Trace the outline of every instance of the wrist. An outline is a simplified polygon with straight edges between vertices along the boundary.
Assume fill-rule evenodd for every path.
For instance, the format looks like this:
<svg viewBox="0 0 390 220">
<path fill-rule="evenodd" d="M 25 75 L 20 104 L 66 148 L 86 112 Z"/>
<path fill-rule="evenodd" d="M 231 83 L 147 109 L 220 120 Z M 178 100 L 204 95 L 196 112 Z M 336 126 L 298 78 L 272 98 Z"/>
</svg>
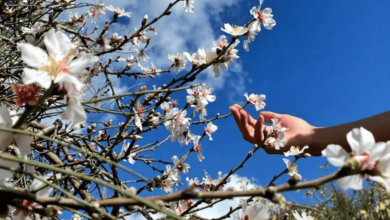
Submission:
<svg viewBox="0 0 390 220">
<path fill-rule="evenodd" d="M 326 132 L 324 128 L 326 127 L 314 127 L 313 125 L 311 136 L 311 145 L 308 146 L 311 148 L 312 156 L 320 156 L 322 155 L 321 151 L 325 148 L 323 141 L 325 137 L 327 136 L 323 133 Z"/>
</svg>

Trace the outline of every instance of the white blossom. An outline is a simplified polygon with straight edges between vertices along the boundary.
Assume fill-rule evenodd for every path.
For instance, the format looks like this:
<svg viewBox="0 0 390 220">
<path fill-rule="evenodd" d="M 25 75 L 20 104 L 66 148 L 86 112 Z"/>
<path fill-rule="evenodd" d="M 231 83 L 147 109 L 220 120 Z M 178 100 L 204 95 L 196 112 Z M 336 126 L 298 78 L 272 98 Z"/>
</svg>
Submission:
<svg viewBox="0 0 390 220">
<path fill-rule="evenodd" d="M 149 56 L 148 57 L 143 49 L 141 50 L 137 50 L 136 48 L 137 53 L 137 57 L 136 59 L 139 67 L 141 64 L 141 62 L 142 60 L 147 61 L 150 59 Z"/>
<path fill-rule="evenodd" d="M 173 162 L 176 167 L 177 171 L 178 169 L 178 175 L 177 175 L 179 182 L 180 180 L 180 174 L 182 171 L 185 175 L 186 174 L 189 172 L 190 165 L 186 163 L 184 163 L 184 158 L 181 162 L 176 155 L 172 157 Z"/>
<path fill-rule="evenodd" d="M 72 121 L 75 126 L 86 121 L 86 115 L 83 106 L 81 105 L 82 97 L 82 84 L 76 76 L 71 75 L 71 73 L 80 73 L 92 62 L 97 62 L 99 59 L 92 54 L 82 52 L 78 54 L 76 48 L 65 34 L 59 31 L 56 32 L 52 29 L 44 35 L 44 42 L 48 51 L 48 54 L 40 48 L 26 43 L 19 43 L 18 46 L 20 47 L 22 60 L 28 65 L 38 69 L 24 68 L 24 75 L 22 79 L 25 85 L 37 83 L 42 87 L 47 89 L 51 86 L 52 82 L 57 83 L 62 83 L 64 88 L 66 89 L 68 100 L 68 108 L 63 112 L 62 117 Z"/>
<path fill-rule="evenodd" d="M 236 37 L 246 34 L 248 32 L 249 28 L 238 26 L 234 25 L 236 26 L 231 26 L 230 24 L 226 23 L 224 24 L 224 28 L 221 28 L 221 30 L 235 37 Z"/>
<path fill-rule="evenodd" d="M 137 102 L 137 106 L 135 110 L 133 107 L 133 111 L 135 112 L 134 117 L 135 124 L 140 130 L 141 131 L 143 130 L 142 123 L 143 118 L 144 114 L 144 106 L 143 106 Z"/>
<path fill-rule="evenodd" d="M 19 43 L 18 45 L 21 50 L 21 56 L 23 61 L 28 65 L 38 69 L 24 68 L 24 76 L 22 79 L 25 84 L 37 83 L 43 88 L 48 89 L 53 81 L 55 83 L 68 82 L 73 84 L 77 90 L 81 90 L 82 84 L 75 76 L 71 75 L 71 73 L 80 73 L 92 62 L 97 62 L 99 59 L 92 54 L 82 52 L 79 54 L 76 53 L 75 49 L 70 40 L 65 34 L 59 31 L 56 32 L 52 29 L 44 35 L 44 42 L 48 50 L 48 54 L 40 48 L 26 43 Z M 77 55 L 76 59 L 73 58 Z"/>
<path fill-rule="evenodd" d="M 256 20 L 253 24 L 255 28 L 255 30 L 259 32 L 261 29 L 261 24 L 263 24 L 265 29 L 271 30 L 276 24 L 275 20 L 273 18 L 272 9 L 270 8 L 265 8 L 262 12 L 260 9 L 262 5 L 263 1 L 264 0 L 260 0 L 260 3 L 258 7 L 253 7 L 250 11 L 250 12 L 254 17 Z"/>
<path fill-rule="evenodd" d="M 210 141 L 214 139 L 211 136 L 211 134 L 215 132 L 218 128 L 219 127 L 215 125 L 211 122 L 209 122 L 205 128 L 205 132 L 209 137 L 209 139 Z"/>
<path fill-rule="evenodd" d="M 305 146 L 301 149 L 297 146 L 298 147 L 292 146 L 291 146 L 290 150 L 286 152 L 284 152 L 284 154 L 286 157 L 291 156 L 295 156 L 303 153 L 304 151 L 305 150 L 309 148 L 309 146 Z"/>
<path fill-rule="evenodd" d="M 293 175 L 298 174 L 298 166 L 295 164 L 291 163 L 291 161 L 289 159 L 285 158 L 283 158 L 284 163 L 285 163 L 288 170 L 288 174 L 291 176 L 295 176 Z"/>
<path fill-rule="evenodd" d="M 183 52 L 183 55 L 194 65 L 198 65 L 205 64 L 206 62 L 206 53 L 204 49 L 205 48 L 199 48 L 197 52 L 198 53 L 193 53 L 192 56 L 187 52 Z"/>
<path fill-rule="evenodd" d="M 169 112 L 171 108 L 171 103 L 169 102 L 164 101 L 160 106 L 163 111 L 165 112 Z"/>
<path fill-rule="evenodd" d="M 193 116 L 194 114 L 195 116 L 195 112 L 199 112 L 199 117 L 200 121 L 204 121 L 206 119 L 203 117 L 207 116 L 207 110 L 205 106 L 202 102 L 198 102 L 196 105 L 192 105 L 190 106 L 194 108 Z"/>
<path fill-rule="evenodd" d="M 194 145 L 193 149 L 196 153 L 197 151 L 197 158 L 201 163 L 205 158 L 201 152 L 202 149 L 200 144 L 199 143 L 201 136 L 197 135 L 194 135 L 192 138 Z"/>
<path fill-rule="evenodd" d="M 172 65 L 177 73 L 183 69 L 185 68 L 187 61 L 184 54 L 180 53 L 178 53 L 176 54 L 168 55 L 168 58 L 172 61 Z"/>
<path fill-rule="evenodd" d="M 195 187 L 200 185 L 200 183 L 198 177 L 196 177 L 193 179 L 189 179 L 189 177 L 186 177 L 186 181 L 188 182 L 188 186 L 195 186 Z"/>
<path fill-rule="evenodd" d="M 229 69 L 228 68 L 228 64 L 225 62 L 215 62 L 208 68 L 211 68 L 214 74 L 215 79 L 220 77 L 220 69 L 225 70 Z M 206 56 L 206 63 L 211 63 L 214 59 L 218 57 L 216 50 L 217 49 L 212 49 L 210 50 L 209 50 Z"/>
<path fill-rule="evenodd" d="M 91 19 L 91 23 L 96 24 L 96 18 L 98 18 L 102 15 L 105 14 L 105 9 L 104 5 L 102 1 L 99 1 L 96 5 L 90 6 L 90 8 L 88 12 L 87 13 L 88 15 Z"/>
<path fill-rule="evenodd" d="M 14 143 L 17 147 L 19 151 L 22 158 L 25 158 L 31 151 L 30 144 L 32 141 L 32 137 L 28 136 L 29 135 L 14 134 L 9 132 L 1 131 L 0 132 L 0 143 L 2 143 L 2 146 L 0 147 L 0 151 L 4 151 L 10 144 Z M 11 114 L 9 110 L 4 106 L 0 106 L 0 127 L 8 128 L 12 128 L 12 125 L 19 119 L 16 117 L 11 118 Z"/>
<path fill-rule="evenodd" d="M 107 8 L 107 9 L 113 12 L 114 12 L 115 15 L 119 17 L 125 16 L 127 17 L 131 17 L 132 15 L 132 13 L 130 12 L 125 12 L 124 9 L 123 9 L 119 7 L 115 7 L 111 5 L 105 7 Z"/>
<path fill-rule="evenodd" d="M 186 110 L 180 111 L 179 109 L 175 107 L 170 110 L 165 116 L 166 121 L 164 124 L 168 130 L 172 133 L 171 140 L 174 141 L 178 139 L 179 138 L 183 138 L 182 136 L 183 132 L 187 130 L 190 125 L 190 118 L 185 118 L 186 114 L 187 114 Z"/>
<path fill-rule="evenodd" d="M 298 220 L 314 220 L 314 218 L 310 216 L 307 215 L 306 212 L 302 212 L 302 215 L 299 215 L 299 214 L 295 209 L 292 213 L 295 219 Z"/>
<path fill-rule="evenodd" d="M 34 35 L 39 33 L 43 30 L 42 29 L 43 24 L 42 23 L 38 23 L 38 22 L 36 23 L 29 28 L 25 27 L 21 27 L 22 32 L 28 34 L 32 34 Z"/>
<path fill-rule="evenodd" d="M 240 217 L 239 215 L 236 211 L 234 214 L 234 219 L 237 220 L 268 220 L 269 218 L 268 210 L 266 206 L 263 204 L 259 202 L 257 202 L 248 208 L 246 200 L 242 199 L 240 201 L 242 208 L 242 214 Z"/>
<path fill-rule="evenodd" d="M 82 219 L 80 215 L 76 214 L 75 214 L 73 215 L 72 216 L 72 220 L 81 220 Z"/>
<path fill-rule="evenodd" d="M 278 127 L 278 119 L 271 119 L 272 123 L 271 129 L 270 132 L 272 135 L 272 136 L 269 141 L 269 145 L 270 144 L 274 146 L 276 150 L 279 150 L 280 148 L 285 146 L 287 142 L 284 138 L 284 132 L 288 130 L 288 128 L 282 127 L 280 129 L 276 128 Z"/>
<path fill-rule="evenodd" d="M 194 0 L 184 0 L 185 13 L 186 12 L 193 13 L 194 5 Z"/>
<path fill-rule="evenodd" d="M 216 100 L 216 96 L 211 94 L 214 90 L 215 89 L 211 86 L 203 84 L 201 84 L 193 88 L 190 88 L 186 90 L 189 95 L 186 97 L 187 103 L 191 103 L 191 105 L 194 101 L 198 101 L 201 102 L 204 106 L 208 104 L 208 102 L 213 102 Z"/>
<path fill-rule="evenodd" d="M 124 155 L 125 154 L 127 150 L 130 145 L 130 143 L 126 143 L 126 140 L 124 140 L 122 145 L 122 149 L 121 150 L 120 155 Z M 135 163 L 134 156 L 137 154 L 135 153 L 130 153 L 129 156 L 128 156 L 124 159 L 122 160 L 127 161 L 131 164 L 134 164 Z M 134 145 L 133 149 L 139 148 L 138 147 L 139 145 Z"/>
<path fill-rule="evenodd" d="M 68 83 L 70 82 L 65 82 L 64 85 L 65 88 L 67 93 L 66 96 L 67 103 L 67 107 L 63 113 L 61 115 L 62 118 L 65 119 L 72 121 L 73 125 L 74 128 L 78 128 L 81 124 L 85 122 L 87 118 L 84 108 L 81 102 L 83 101 L 83 92 L 74 88 L 74 84 Z"/>
<path fill-rule="evenodd" d="M 347 161 L 357 162 L 361 165 L 361 169 L 366 171 L 366 175 L 359 174 L 347 176 L 337 180 L 338 184 L 345 190 L 351 188 L 357 190 L 363 189 L 363 178 L 367 178 L 377 182 L 384 186 L 387 192 L 390 192 L 390 142 L 385 143 L 381 142 L 376 143 L 372 133 L 362 127 L 358 128 L 355 128 L 347 134 L 347 140 L 352 150 L 352 158 L 341 146 L 333 144 L 328 145 L 322 152 L 322 155 L 326 157 L 331 164 L 337 167 L 343 167 Z"/>
<path fill-rule="evenodd" d="M 258 111 L 265 108 L 266 104 L 264 101 L 266 98 L 267 97 L 263 94 L 257 95 L 252 93 L 252 94 L 248 96 L 248 93 L 245 93 L 244 96 L 246 97 L 247 101 L 254 105 L 256 109 L 256 111 Z"/>
<path fill-rule="evenodd" d="M 254 41 L 255 37 L 259 32 L 256 30 L 256 26 L 255 26 L 252 24 L 249 29 L 247 33 L 244 35 L 248 38 L 245 40 L 244 39 L 243 45 L 244 49 L 248 52 L 249 52 L 249 43 L 253 41 Z"/>
</svg>

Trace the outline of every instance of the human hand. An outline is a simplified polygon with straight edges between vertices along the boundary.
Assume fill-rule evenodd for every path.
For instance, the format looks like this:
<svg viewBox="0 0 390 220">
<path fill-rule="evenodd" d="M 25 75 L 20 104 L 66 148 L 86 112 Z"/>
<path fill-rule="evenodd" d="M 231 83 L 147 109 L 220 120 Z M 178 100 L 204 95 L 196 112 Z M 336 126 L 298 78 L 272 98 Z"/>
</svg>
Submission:
<svg viewBox="0 0 390 220">
<path fill-rule="evenodd" d="M 240 105 L 236 104 L 232 106 L 231 105 L 230 109 L 236 121 L 237 125 L 240 130 L 244 139 L 251 143 L 260 145 L 264 139 L 264 128 L 269 133 L 271 126 L 265 126 L 263 122 L 272 123 L 271 119 L 278 119 L 278 129 L 281 127 L 285 127 L 289 129 L 285 133 L 285 139 L 287 142 L 286 146 L 280 149 L 281 150 L 276 150 L 273 146 L 264 148 L 267 153 L 274 154 L 280 154 L 289 150 L 291 146 L 298 146 L 301 148 L 306 145 L 310 147 L 304 152 L 307 152 L 314 156 L 320 155 L 321 153 L 317 151 L 313 145 L 314 126 L 311 125 L 302 119 L 294 116 L 284 114 L 280 114 L 272 112 L 262 111 L 259 116 L 258 120 L 256 120 L 249 115 Z"/>
</svg>

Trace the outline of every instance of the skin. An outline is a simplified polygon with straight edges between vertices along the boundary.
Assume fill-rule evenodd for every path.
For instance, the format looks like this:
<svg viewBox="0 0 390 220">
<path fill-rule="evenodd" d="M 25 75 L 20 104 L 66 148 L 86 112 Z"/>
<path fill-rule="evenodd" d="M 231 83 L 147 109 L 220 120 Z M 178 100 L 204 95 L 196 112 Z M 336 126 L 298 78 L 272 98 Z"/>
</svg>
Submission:
<svg viewBox="0 0 390 220">
<path fill-rule="evenodd" d="M 278 128 L 285 127 L 289 129 L 285 132 L 285 140 L 287 141 L 287 145 L 279 150 L 277 150 L 271 146 L 263 149 L 270 154 L 281 154 L 289 150 L 291 146 L 297 146 L 301 147 L 308 145 L 310 148 L 304 151 L 314 156 L 320 156 L 322 150 L 326 148 L 328 144 L 337 144 L 343 147 L 347 152 L 351 151 L 345 135 L 354 128 L 364 127 L 366 129 L 372 132 L 375 138 L 376 142 L 382 142 L 390 140 L 390 111 L 377 115 L 357 121 L 330 127 L 316 127 L 311 125 L 304 120 L 300 118 L 286 114 L 282 114 L 266 111 L 262 111 L 257 119 L 255 119 L 248 114 L 240 105 L 236 104 L 230 107 L 230 108 L 238 127 L 244 139 L 253 144 L 259 144 L 263 141 L 264 137 L 263 133 L 264 129 L 270 132 L 270 126 L 266 126 L 263 122 L 272 123 L 271 119 L 279 119 Z"/>
</svg>

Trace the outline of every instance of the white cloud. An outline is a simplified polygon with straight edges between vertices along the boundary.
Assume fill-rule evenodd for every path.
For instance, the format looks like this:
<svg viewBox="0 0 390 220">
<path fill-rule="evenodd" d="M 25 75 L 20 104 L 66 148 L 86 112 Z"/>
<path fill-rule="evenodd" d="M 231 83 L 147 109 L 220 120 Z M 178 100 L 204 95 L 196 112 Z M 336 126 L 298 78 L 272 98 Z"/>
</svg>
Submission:
<svg viewBox="0 0 390 220">
<path fill-rule="evenodd" d="M 206 0 L 196 0 L 194 13 L 188 13 L 184 12 L 184 2 L 180 2 L 171 9 L 171 15 L 164 17 L 153 25 L 158 31 L 158 35 L 155 35 L 150 31 L 146 34 L 152 37 L 150 49 L 146 51 L 152 62 L 159 68 L 164 69 L 170 66 L 170 62 L 167 58 L 168 54 L 184 52 L 186 51 L 190 53 L 196 52 L 198 48 L 203 47 L 207 50 L 213 46 L 213 42 L 217 40 L 222 33 L 220 29 L 223 25 L 220 15 L 225 12 L 240 4 L 241 0 L 216 0 L 212 1 Z M 114 2 L 108 1 L 104 1 L 105 4 L 113 4 L 133 13 L 128 24 L 120 23 L 116 23 L 111 26 L 109 37 L 115 32 L 119 32 L 120 35 L 128 34 L 133 30 L 140 27 L 141 21 L 145 14 L 148 14 L 150 21 L 159 16 L 172 1 L 168 0 L 154 0 L 132 1 L 119 0 Z M 215 84 L 216 88 L 221 88 L 226 81 L 226 76 L 231 75 L 226 70 L 221 75 L 225 74 L 225 78 L 215 79 L 209 71 L 205 71 L 206 79 L 208 83 Z M 106 11 L 106 15 L 100 19 L 97 19 L 100 30 L 104 26 L 104 22 L 111 20 L 113 15 L 111 11 Z M 115 58 L 117 55 L 126 56 L 133 51 L 129 50 L 130 44 L 122 52 L 106 55 L 105 59 L 111 57 Z M 112 77 L 117 87 L 124 82 L 115 78 L 117 77 Z M 95 26 L 88 21 L 88 25 L 87 29 L 90 30 Z M 76 10 L 80 13 L 86 12 L 87 8 Z M 93 3 L 97 0 L 82 1 L 88 3 Z M 151 63 L 143 62 L 142 65 L 146 66 Z M 102 80 L 98 80 L 99 85 L 105 82 Z M 188 62 L 187 71 L 191 68 Z M 166 74 L 157 77 L 164 77 Z M 139 69 L 134 66 L 134 70 Z M 172 77 L 172 73 L 168 76 Z"/>
<path fill-rule="evenodd" d="M 228 70 L 232 73 L 231 77 L 235 79 L 229 81 L 229 87 L 231 87 L 230 91 L 228 94 L 229 102 L 232 103 L 245 104 L 245 102 L 244 93 L 247 92 L 246 84 L 249 80 L 250 83 L 253 79 L 249 78 L 248 73 L 244 71 L 243 70 L 242 64 L 239 62 L 237 62 L 230 66 L 232 67 Z"/>
<path fill-rule="evenodd" d="M 234 208 L 238 206 L 240 204 L 240 200 L 241 198 L 236 197 L 236 198 L 228 200 L 225 200 L 215 205 L 211 208 L 203 210 L 199 212 L 198 213 L 199 216 L 207 218 L 215 218 L 220 217 L 224 215 L 229 211 L 230 207 Z M 233 174 L 231 177 L 231 181 L 227 184 L 225 185 L 224 190 L 229 189 L 227 188 L 233 187 L 237 190 L 242 190 L 241 187 L 241 183 L 238 181 L 242 181 L 244 184 L 249 183 L 246 185 L 247 189 L 253 189 L 257 187 L 253 180 L 246 177 L 242 177 L 237 175 L 238 174 Z M 231 217 L 227 219 L 233 219 L 232 215 Z M 206 206 L 204 205 L 203 205 L 199 207 Z"/>
<path fill-rule="evenodd" d="M 198 212 L 197 214 L 202 217 L 207 218 L 207 219 L 220 217 L 228 212 L 229 212 L 230 207 L 234 208 L 241 204 L 239 200 L 243 198 L 233 198 L 235 199 L 225 200 L 217 204 L 212 207 Z M 247 177 L 242 177 L 234 173 L 231 177 L 231 181 L 227 184 L 224 186 L 224 190 L 233 187 L 237 190 L 242 190 L 240 181 L 244 183 L 244 184 L 248 183 L 246 186 L 248 190 L 256 188 L 257 186 L 254 179 L 250 179 Z M 126 218 L 128 220 L 145 220 L 145 218 L 140 214 L 138 213 L 133 215 Z M 151 216 L 155 219 L 163 217 L 165 215 L 159 214 Z M 230 218 L 226 218 L 233 220 L 233 219 L 232 215 Z M 203 207 L 206 205 L 202 205 L 198 207 Z"/>
</svg>

